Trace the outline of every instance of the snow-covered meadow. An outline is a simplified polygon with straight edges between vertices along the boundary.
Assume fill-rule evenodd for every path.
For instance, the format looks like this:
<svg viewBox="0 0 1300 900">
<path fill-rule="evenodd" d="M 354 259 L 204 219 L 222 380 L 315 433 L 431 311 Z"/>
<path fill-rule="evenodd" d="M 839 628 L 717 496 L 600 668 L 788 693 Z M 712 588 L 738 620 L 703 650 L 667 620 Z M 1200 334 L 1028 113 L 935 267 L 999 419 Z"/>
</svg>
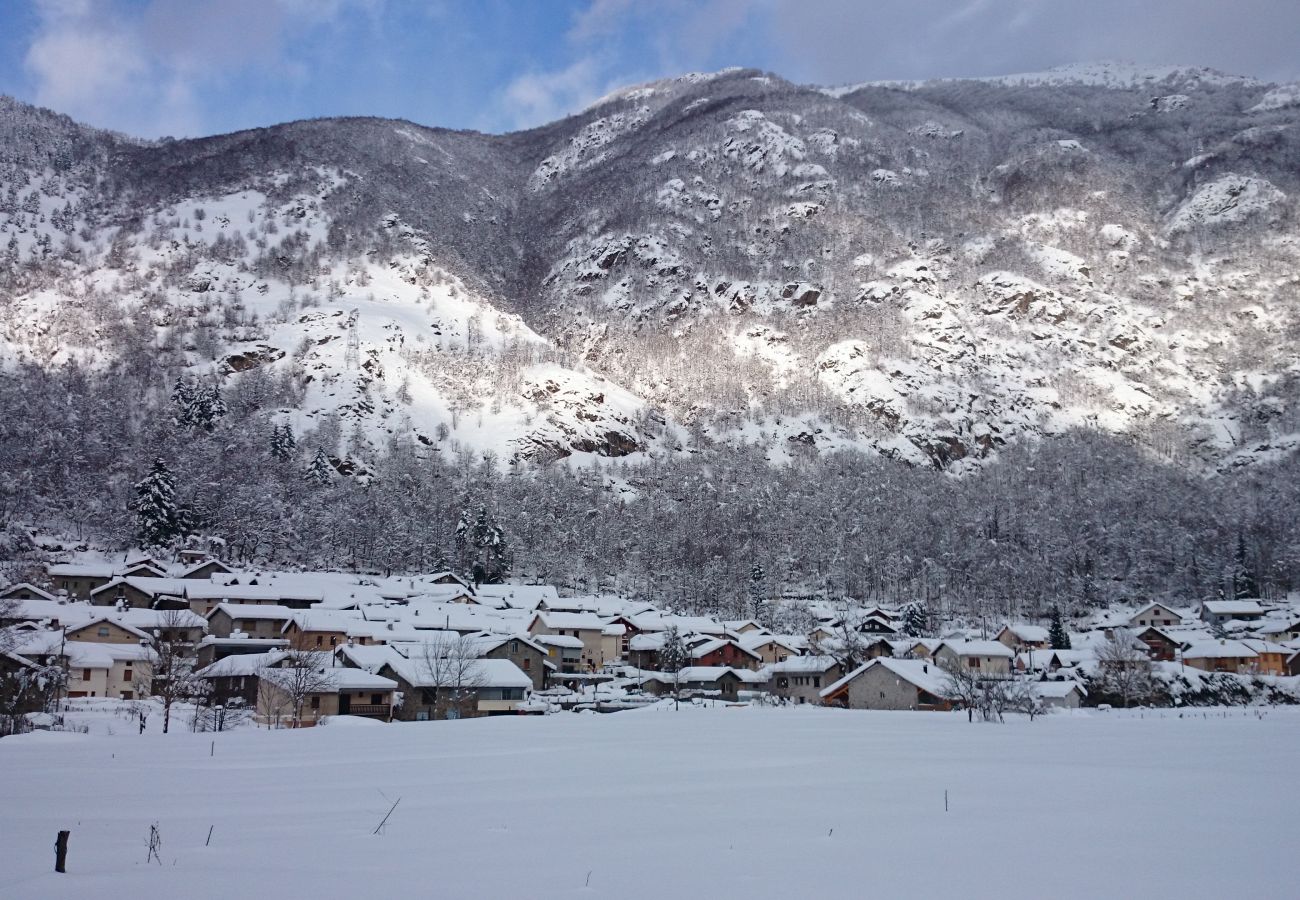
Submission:
<svg viewBox="0 0 1300 900">
<path fill-rule="evenodd" d="M 1093 711 L 992 725 L 968 724 L 963 714 L 753 708 L 673 709 L 663 705 L 636 712 L 383 725 L 346 719 L 301 732 L 242 729 L 217 735 L 149 732 L 38 733 L 0 740 L 0 896 L 18 898 L 419 897 L 502 898 L 717 896 L 1141 897 L 1291 896 L 1295 893 L 1293 772 L 1300 735 L 1300 710 Z M 68 874 L 53 874 L 53 840 L 59 828 L 71 829 Z M 162 834 L 161 864 L 145 862 L 150 824 Z"/>
</svg>

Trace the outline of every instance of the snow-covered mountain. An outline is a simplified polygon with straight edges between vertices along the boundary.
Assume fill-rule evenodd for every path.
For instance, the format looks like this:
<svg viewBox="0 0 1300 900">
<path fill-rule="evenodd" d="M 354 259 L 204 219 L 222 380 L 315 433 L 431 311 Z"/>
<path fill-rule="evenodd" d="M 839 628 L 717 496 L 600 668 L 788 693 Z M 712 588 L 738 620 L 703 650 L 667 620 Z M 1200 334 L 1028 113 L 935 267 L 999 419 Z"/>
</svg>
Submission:
<svg viewBox="0 0 1300 900">
<path fill-rule="evenodd" d="M 523 459 L 672 453 L 717 445 L 758 444 L 773 458 L 850 446 L 959 471 L 1015 440 L 1087 426 L 1129 435 L 1158 453 L 1222 467 L 1269 457 L 1300 444 L 1296 205 L 1300 190 L 1300 114 L 1295 89 L 1198 69 L 1138 70 L 1107 64 L 1027 76 L 817 89 L 747 69 L 692 75 L 620 90 L 578 115 L 529 132 L 490 137 L 377 119 L 313 120 L 200 140 L 145 142 L 82 127 L 63 117 L 0 98 L 0 366 L 104 365 L 145 355 L 167 383 L 181 373 L 223 378 L 253 370 L 271 376 L 288 397 L 279 417 L 301 431 L 333 414 L 377 446 L 391 433 Z"/>
</svg>

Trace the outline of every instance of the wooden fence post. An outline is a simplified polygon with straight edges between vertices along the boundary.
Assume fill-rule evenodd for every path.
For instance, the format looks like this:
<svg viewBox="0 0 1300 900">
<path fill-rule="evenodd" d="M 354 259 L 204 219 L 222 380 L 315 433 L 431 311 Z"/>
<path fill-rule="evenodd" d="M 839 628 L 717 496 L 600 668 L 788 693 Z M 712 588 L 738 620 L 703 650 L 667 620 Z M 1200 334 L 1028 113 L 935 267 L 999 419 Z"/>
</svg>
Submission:
<svg viewBox="0 0 1300 900">
<path fill-rule="evenodd" d="M 55 848 L 56 850 L 56 860 L 55 871 L 58 873 L 66 873 L 66 860 L 70 831 L 66 830 L 60 830 L 57 835 Z"/>
</svg>

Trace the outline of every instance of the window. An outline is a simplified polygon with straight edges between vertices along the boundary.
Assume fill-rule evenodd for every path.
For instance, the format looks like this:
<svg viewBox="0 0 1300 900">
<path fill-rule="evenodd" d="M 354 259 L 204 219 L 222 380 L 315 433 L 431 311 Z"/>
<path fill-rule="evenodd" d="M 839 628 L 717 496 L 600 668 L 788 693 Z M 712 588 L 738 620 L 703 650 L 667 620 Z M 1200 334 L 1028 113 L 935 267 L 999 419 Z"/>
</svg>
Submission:
<svg viewBox="0 0 1300 900">
<path fill-rule="evenodd" d="M 980 668 L 981 662 L 978 657 L 969 657 L 968 660 L 968 668 Z"/>
<path fill-rule="evenodd" d="M 529 671 L 531 667 L 531 658 L 524 658 L 522 667 L 525 672 Z"/>
<path fill-rule="evenodd" d="M 87 681 L 91 680 L 91 669 L 83 669 L 82 680 Z"/>
<path fill-rule="evenodd" d="M 107 625 L 100 625 L 97 630 L 97 635 L 100 637 L 108 637 L 110 632 Z"/>
<path fill-rule="evenodd" d="M 819 688 L 820 686 L 820 676 L 813 676 L 813 686 Z"/>
<path fill-rule="evenodd" d="M 315 640 L 316 642 L 316 646 L 319 647 L 323 646 L 323 636 L 317 635 Z"/>
<path fill-rule="evenodd" d="M 312 696 L 310 703 L 310 708 L 313 710 L 319 710 L 320 706 L 320 696 Z"/>
<path fill-rule="evenodd" d="M 370 701 L 372 705 L 382 705 L 384 701 L 382 694 L 372 694 L 371 697 L 371 701 Z"/>
</svg>

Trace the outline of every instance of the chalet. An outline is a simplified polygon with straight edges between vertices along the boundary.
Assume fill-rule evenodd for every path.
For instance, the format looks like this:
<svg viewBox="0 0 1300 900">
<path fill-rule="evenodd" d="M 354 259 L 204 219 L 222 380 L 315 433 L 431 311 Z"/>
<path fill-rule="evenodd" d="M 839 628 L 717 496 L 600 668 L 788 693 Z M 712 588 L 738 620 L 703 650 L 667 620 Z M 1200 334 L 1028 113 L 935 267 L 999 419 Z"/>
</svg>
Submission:
<svg viewBox="0 0 1300 900">
<path fill-rule="evenodd" d="M 755 633 L 760 634 L 770 634 L 769 630 L 754 619 L 743 619 L 741 620 L 727 620 L 722 623 L 725 628 L 734 635 L 739 636 Z"/>
<path fill-rule="evenodd" d="M 1288 655 L 1286 661 L 1286 671 L 1289 676 L 1295 676 L 1300 675 L 1300 650 L 1295 650 Z"/>
<path fill-rule="evenodd" d="M 249 584 L 222 584 L 214 582 L 180 580 L 178 595 L 183 597 L 192 611 L 205 617 L 222 602 L 250 606 L 255 605 L 283 607 L 293 610 L 306 610 L 322 602 L 323 596 L 319 591 L 254 583 L 257 579 L 251 579 Z"/>
<path fill-rule="evenodd" d="M 1149 654 L 1153 660 L 1162 661 L 1175 661 L 1178 651 L 1182 646 L 1182 642 L 1159 628 L 1150 626 L 1136 633 L 1136 638 L 1147 646 Z"/>
<path fill-rule="evenodd" d="M 1257 661 L 1257 653 L 1241 641 L 1220 640 L 1195 642 L 1182 651 L 1182 661 L 1185 666 L 1208 672 L 1225 672 L 1238 673 L 1252 670 Z"/>
<path fill-rule="evenodd" d="M 800 704 L 819 704 L 821 690 L 838 680 L 844 673 L 838 661 L 828 656 L 795 656 L 784 661 L 771 664 L 760 670 L 760 674 L 767 677 L 769 692 L 782 699 Z"/>
<path fill-rule="evenodd" d="M 1042 650 L 1049 649 L 1051 645 L 1048 630 L 1040 626 L 1015 624 L 1006 626 L 994 637 L 997 641 L 1016 652 L 1021 652 L 1029 649 Z"/>
<path fill-rule="evenodd" d="M 332 715 L 350 715 L 391 721 L 393 708 L 393 692 L 398 686 L 394 680 L 358 669 L 345 667 L 324 667 L 314 672 L 315 689 L 307 693 L 297 727 L 309 727 Z M 296 675 L 290 667 L 259 669 L 255 719 L 258 723 L 276 727 L 294 727 L 293 694 L 298 691 L 294 686 Z"/>
<path fill-rule="evenodd" d="M 1206 601 L 1202 603 L 1201 612 L 1201 619 L 1212 625 L 1222 625 L 1233 620 L 1247 622 L 1257 621 L 1263 618 L 1265 611 L 1256 600 L 1250 599 L 1230 600 Z"/>
<path fill-rule="evenodd" d="M 548 675 L 547 663 L 548 655 L 545 647 L 523 635 L 502 636 L 498 635 L 485 635 L 476 639 L 475 644 L 482 659 L 491 659 L 504 660 L 513 664 L 531 679 L 531 689 L 535 691 L 544 689 L 547 683 Z"/>
<path fill-rule="evenodd" d="M 583 667 L 590 671 L 600 668 L 605 662 L 602 652 L 602 636 L 605 623 L 593 613 L 536 612 L 530 621 L 527 631 L 535 638 L 541 635 L 566 635 L 580 639 L 583 645 L 582 656 Z"/>
<path fill-rule="evenodd" d="M 898 634 L 898 629 L 887 619 L 873 615 L 862 619 L 855 625 L 853 630 L 861 634 L 892 636 Z"/>
<path fill-rule="evenodd" d="M 853 709 L 908 710 L 949 710 L 952 703 L 947 698 L 946 675 L 935 663 L 922 660 L 904 660 L 881 657 L 868 662 L 820 691 L 821 703 Z"/>
<path fill-rule="evenodd" d="M 883 656 L 891 658 L 894 654 L 894 647 L 892 642 L 883 638 L 865 643 L 862 649 L 864 659 L 872 659 Z"/>
<path fill-rule="evenodd" d="M 968 669 L 975 670 L 984 675 L 1009 675 L 1015 653 L 1001 642 L 988 640 L 967 641 L 957 640 L 950 640 L 942 642 L 933 654 L 933 660 L 942 665 L 959 665 Z"/>
<path fill-rule="evenodd" d="M 937 639 L 921 638 L 916 638 L 894 643 L 894 656 L 901 658 L 928 659 L 932 658 L 934 652 L 943 642 Z"/>
<path fill-rule="evenodd" d="M 1134 613 L 1128 620 L 1128 626 L 1135 630 L 1149 627 L 1162 628 L 1176 627 L 1184 624 L 1184 617 L 1176 611 L 1162 604 L 1153 602 Z"/>
</svg>

